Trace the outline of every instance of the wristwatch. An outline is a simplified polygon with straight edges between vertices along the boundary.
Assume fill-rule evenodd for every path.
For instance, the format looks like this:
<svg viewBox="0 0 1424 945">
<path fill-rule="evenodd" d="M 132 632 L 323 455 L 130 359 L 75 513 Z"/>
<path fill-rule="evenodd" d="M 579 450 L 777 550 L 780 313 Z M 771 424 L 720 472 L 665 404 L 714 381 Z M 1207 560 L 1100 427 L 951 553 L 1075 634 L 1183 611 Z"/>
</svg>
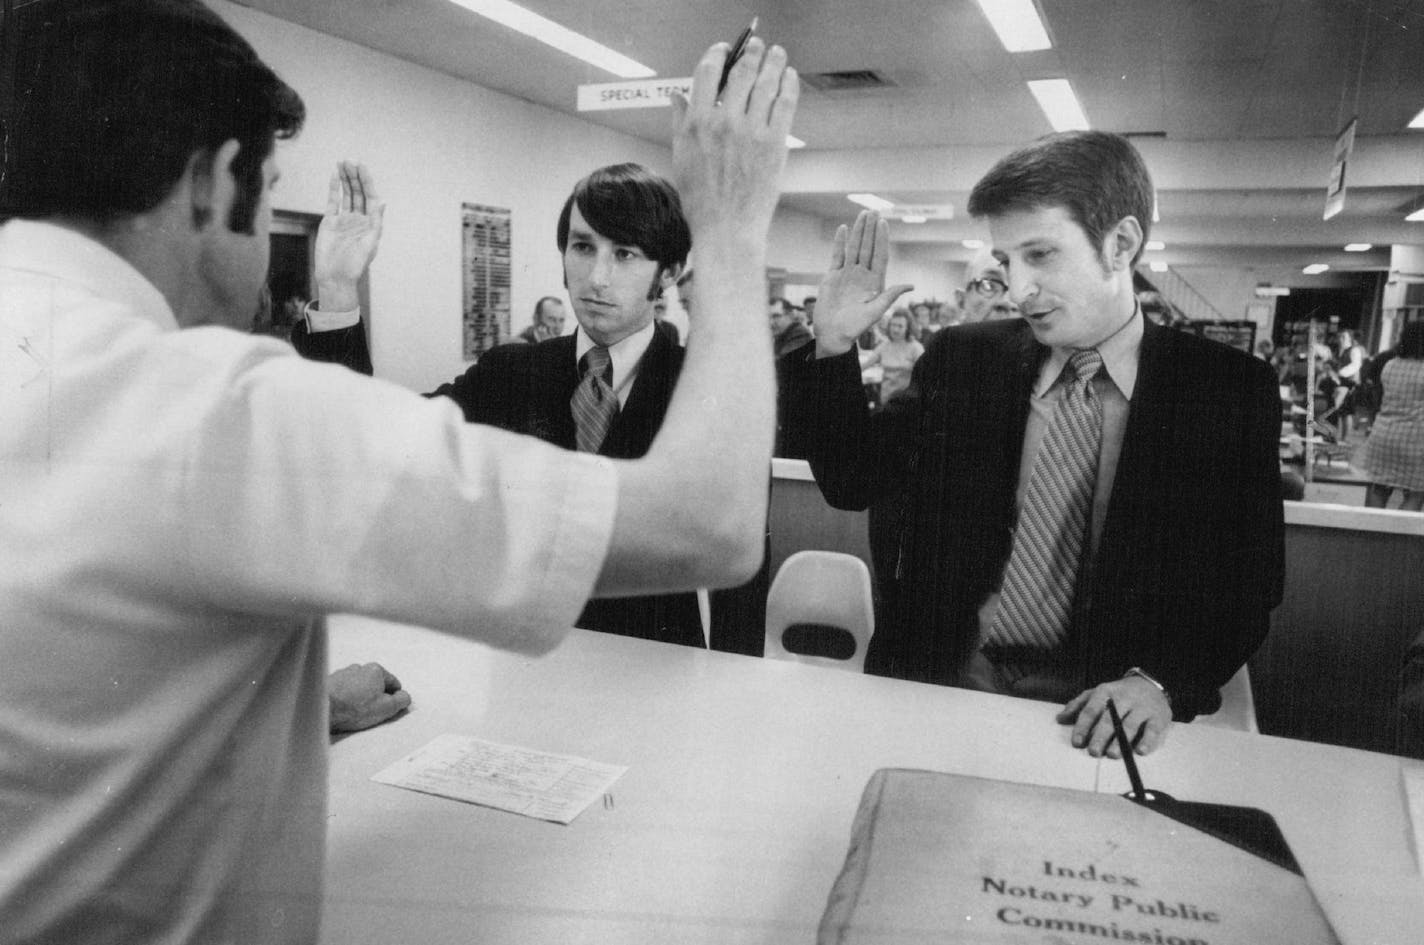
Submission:
<svg viewBox="0 0 1424 945">
<path fill-rule="evenodd" d="M 1172 702 L 1170 694 L 1161 682 L 1140 667 L 1135 666 L 1130 668 L 1124 673 L 1122 678 L 1126 678 L 1135 676 L 1143 679 L 1150 683 L 1158 689 L 1166 699 L 1170 706 Z"/>
</svg>

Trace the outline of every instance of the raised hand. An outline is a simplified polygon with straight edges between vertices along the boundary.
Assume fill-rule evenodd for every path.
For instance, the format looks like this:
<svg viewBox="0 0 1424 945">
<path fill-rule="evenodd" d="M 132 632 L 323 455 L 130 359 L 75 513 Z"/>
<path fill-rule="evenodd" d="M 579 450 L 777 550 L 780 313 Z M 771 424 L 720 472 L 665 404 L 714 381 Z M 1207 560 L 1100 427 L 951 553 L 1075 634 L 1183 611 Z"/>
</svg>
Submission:
<svg viewBox="0 0 1424 945">
<path fill-rule="evenodd" d="M 786 160 L 786 140 L 799 96 L 799 78 L 787 64 L 785 51 L 779 45 L 768 48 L 754 36 L 733 68 L 719 102 L 717 85 L 729 48 L 722 42 L 710 48 L 696 67 L 689 100 L 675 95 L 673 157 L 676 185 L 700 255 L 709 244 L 718 250 L 739 249 L 764 254 L 766 238 L 779 194 L 779 177 Z"/>
<path fill-rule="evenodd" d="M 852 226 L 840 225 L 835 236 L 831 265 L 818 288 L 816 314 L 817 356 L 831 356 L 849 350 L 864 331 L 877 322 L 899 297 L 914 287 L 907 284 L 885 287 L 885 277 L 889 253 L 888 223 L 871 210 L 860 211 Z"/>
<path fill-rule="evenodd" d="M 350 311 L 358 306 L 357 283 L 375 256 L 382 228 L 384 205 L 377 197 L 372 177 L 364 165 L 344 161 L 339 163 L 331 178 L 326 211 L 319 225 L 314 248 L 314 273 L 320 308 L 326 311 Z"/>
</svg>

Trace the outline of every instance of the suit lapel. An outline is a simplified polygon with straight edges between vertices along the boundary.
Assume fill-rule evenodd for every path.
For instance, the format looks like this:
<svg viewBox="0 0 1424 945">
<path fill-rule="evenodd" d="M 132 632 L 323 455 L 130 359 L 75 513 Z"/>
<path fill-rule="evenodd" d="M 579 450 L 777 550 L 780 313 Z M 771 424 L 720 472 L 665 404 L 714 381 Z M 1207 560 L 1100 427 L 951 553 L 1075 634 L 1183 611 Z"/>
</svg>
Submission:
<svg viewBox="0 0 1424 945">
<path fill-rule="evenodd" d="M 620 458 L 638 458 L 646 453 L 664 417 L 680 365 L 677 357 L 681 351 L 660 331 L 656 330 L 639 363 L 638 372 L 628 398 L 615 419 L 599 452 L 603 455 Z"/>
</svg>

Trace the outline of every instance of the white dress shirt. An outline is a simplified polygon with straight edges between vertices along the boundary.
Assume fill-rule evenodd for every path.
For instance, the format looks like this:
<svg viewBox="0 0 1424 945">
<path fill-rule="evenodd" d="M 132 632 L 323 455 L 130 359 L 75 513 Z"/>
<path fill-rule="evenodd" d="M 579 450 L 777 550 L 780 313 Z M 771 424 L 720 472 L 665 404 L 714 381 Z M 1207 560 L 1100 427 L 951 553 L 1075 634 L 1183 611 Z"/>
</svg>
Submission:
<svg viewBox="0 0 1424 945">
<path fill-rule="evenodd" d="M 440 628 L 499 646 L 539 653 L 558 643 L 589 597 L 609 546 L 616 501 L 616 468 L 604 459 L 464 422 L 457 406 L 334 366 L 304 361 L 282 342 L 214 327 L 179 330 L 165 298 L 130 265 L 96 242 L 56 225 L 17 221 L 0 228 L 0 330 L 10 342 L 0 363 L 0 922 L 6 940 L 309 943 L 318 939 L 325 821 L 326 670 L 324 613 L 349 611 Z"/>
</svg>

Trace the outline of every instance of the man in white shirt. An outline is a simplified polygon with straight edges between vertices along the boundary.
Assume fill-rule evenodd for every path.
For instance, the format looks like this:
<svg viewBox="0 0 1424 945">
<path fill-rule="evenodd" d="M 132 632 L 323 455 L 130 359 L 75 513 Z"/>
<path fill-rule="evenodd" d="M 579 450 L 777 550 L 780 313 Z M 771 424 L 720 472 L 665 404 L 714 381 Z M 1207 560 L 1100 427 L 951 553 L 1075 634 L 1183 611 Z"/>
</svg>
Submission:
<svg viewBox="0 0 1424 945">
<path fill-rule="evenodd" d="M 690 102 L 675 105 L 674 161 L 688 219 L 703 248 L 698 351 L 689 355 L 666 433 L 642 461 L 620 462 L 469 424 L 452 405 L 296 357 L 285 344 L 241 333 L 267 271 L 274 138 L 295 135 L 304 116 L 300 100 L 217 15 L 192 0 L 89 0 L 56 3 L 18 61 L 44 64 L 22 82 L 24 104 L 7 158 L 4 205 L 18 216 L 0 235 L 0 657 L 0 939 L 23 942 L 312 942 L 318 938 L 325 812 L 325 612 L 351 611 L 422 624 L 535 654 L 556 646 L 588 597 L 745 581 L 761 555 L 774 394 L 769 342 L 758 329 L 761 268 L 798 83 L 781 50 L 752 41 L 717 105 L 716 84 L 727 48 L 715 45 L 697 66 Z M 355 239 L 343 257 L 359 275 L 375 242 Z M 337 199 L 336 228 L 349 213 L 350 192 Z"/>
</svg>

